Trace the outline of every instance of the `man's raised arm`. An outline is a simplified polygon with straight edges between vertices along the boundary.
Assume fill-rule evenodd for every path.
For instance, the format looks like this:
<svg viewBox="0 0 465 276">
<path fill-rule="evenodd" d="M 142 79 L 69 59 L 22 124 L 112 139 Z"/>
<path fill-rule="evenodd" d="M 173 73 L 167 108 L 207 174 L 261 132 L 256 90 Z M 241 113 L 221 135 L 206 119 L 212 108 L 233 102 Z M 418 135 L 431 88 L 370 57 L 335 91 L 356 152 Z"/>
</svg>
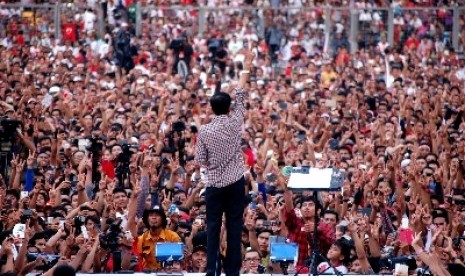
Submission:
<svg viewBox="0 0 465 276">
<path fill-rule="evenodd" d="M 240 77 L 238 85 L 235 91 L 235 108 L 233 116 L 235 118 L 237 118 L 238 123 L 242 126 L 244 119 L 247 94 L 244 88 L 249 80 L 250 73 L 255 55 L 251 52 L 248 52 L 245 59 L 244 64 L 244 70 L 240 72 Z"/>
</svg>

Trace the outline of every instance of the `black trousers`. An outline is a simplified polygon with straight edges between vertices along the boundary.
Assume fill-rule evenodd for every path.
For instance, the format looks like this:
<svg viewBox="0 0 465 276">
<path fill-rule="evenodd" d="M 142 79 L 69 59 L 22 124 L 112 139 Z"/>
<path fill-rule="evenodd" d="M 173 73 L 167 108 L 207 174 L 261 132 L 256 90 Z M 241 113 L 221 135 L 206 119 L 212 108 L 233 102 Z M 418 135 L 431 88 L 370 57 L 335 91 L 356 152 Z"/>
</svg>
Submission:
<svg viewBox="0 0 465 276">
<path fill-rule="evenodd" d="M 241 244 L 241 236 L 243 224 L 243 218 L 245 194 L 244 185 L 245 187 L 245 180 L 243 176 L 241 179 L 234 183 L 222 188 L 218 188 L 210 187 L 206 188 L 206 203 L 207 237 L 207 276 L 216 276 L 221 274 L 220 253 L 220 234 L 222 223 L 222 218 L 224 212 L 226 219 L 227 245 L 226 256 L 223 263 L 224 273 L 228 276 L 239 276 L 242 263 Z"/>
</svg>

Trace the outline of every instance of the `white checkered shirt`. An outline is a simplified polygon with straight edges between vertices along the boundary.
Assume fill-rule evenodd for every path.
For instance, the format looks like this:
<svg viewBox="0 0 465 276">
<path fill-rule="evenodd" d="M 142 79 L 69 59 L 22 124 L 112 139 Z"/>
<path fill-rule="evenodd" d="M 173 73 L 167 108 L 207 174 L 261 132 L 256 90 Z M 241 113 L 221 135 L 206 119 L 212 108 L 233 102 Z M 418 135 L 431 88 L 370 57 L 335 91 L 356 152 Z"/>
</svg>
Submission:
<svg viewBox="0 0 465 276">
<path fill-rule="evenodd" d="M 241 144 L 242 126 L 244 122 L 245 108 L 245 102 L 247 94 L 245 90 L 238 88 L 235 91 L 235 108 L 231 116 L 225 115 L 216 116 L 211 122 L 205 125 L 200 128 L 196 148 L 195 161 L 201 165 L 207 167 L 207 177 L 206 186 L 219 188 L 227 186 L 234 183 L 244 176 L 244 163 L 241 148 Z"/>
</svg>

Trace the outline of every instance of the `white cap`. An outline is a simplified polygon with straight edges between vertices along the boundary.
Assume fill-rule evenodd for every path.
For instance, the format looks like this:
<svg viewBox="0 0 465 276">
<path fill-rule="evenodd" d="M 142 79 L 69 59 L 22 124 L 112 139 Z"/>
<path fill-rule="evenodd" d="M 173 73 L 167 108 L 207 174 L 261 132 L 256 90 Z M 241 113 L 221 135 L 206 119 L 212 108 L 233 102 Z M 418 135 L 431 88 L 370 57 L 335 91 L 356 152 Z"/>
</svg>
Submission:
<svg viewBox="0 0 465 276">
<path fill-rule="evenodd" d="M 306 82 L 308 84 L 312 83 L 315 81 L 312 79 L 307 79 Z"/>
<path fill-rule="evenodd" d="M 226 89 L 230 86 L 229 85 L 228 83 L 222 83 L 221 86 L 221 90 Z"/>
<path fill-rule="evenodd" d="M 59 92 L 60 90 L 61 89 L 57 86 L 52 86 L 49 90 L 49 94 L 55 94 Z"/>
<path fill-rule="evenodd" d="M 410 165 L 411 161 L 410 159 L 406 159 L 402 160 L 401 164 L 401 168 L 404 168 Z"/>
<path fill-rule="evenodd" d="M 133 144 L 139 144 L 139 140 L 135 137 L 131 137 L 129 140 L 130 143 Z"/>
</svg>

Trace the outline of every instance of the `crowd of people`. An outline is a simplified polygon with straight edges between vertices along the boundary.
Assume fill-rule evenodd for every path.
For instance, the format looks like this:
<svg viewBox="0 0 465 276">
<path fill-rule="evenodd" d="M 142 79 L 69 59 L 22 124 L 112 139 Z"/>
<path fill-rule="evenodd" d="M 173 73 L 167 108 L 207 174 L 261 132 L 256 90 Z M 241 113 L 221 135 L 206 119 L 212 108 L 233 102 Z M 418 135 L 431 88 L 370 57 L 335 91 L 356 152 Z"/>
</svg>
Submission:
<svg viewBox="0 0 465 276">
<path fill-rule="evenodd" d="M 465 259 L 464 116 L 465 57 L 451 45 L 452 11 L 444 8 L 455 5 L 454 1 L 247 1 L 151 1 L 140 5 L 162 5 L 164 10 L 143 9 L 141 36 L 135 36 L 134 2 L 109 1 L 76 1 L 62 14 L 59 40 L 49 13 L 0 7 L 0 158 L 1 179 L 0 184 L 0 275 L 52 274 L 57 265 L 66 264 L 83 273 L 109 273 L 123 270 L 170 272 L 205 272 L 207 251 L 205 188 L 208 183 L 207 172 L 195 160 L 199 129 L 213 118 L 208 99 L 219 91 L 231 93 L 237 88 L 246 55 L 251 51 L 256 56 L 246 86 L 247 100 L 242 140 L 246 182 L 244 209 L 242 248 L 243 274 L 282 273 L 282 267 L 270 258 L 270 240 L 284 240 L 298 245 L 298 258 L 287 272 L 307 273 L 311 251 L 317 246 L 327 260 L 319 260 L 318 272 L 363 274 L 390 273 L 402 273 L 426 275 L 464 275 Z M 281 172 L 285 166 L 327 168 L 334 167 L 344 172 L 344 185 L 340 191 L 321 192 L 316 199 L 311 192 L 287 190 L 287 177 Z M 322 8 L 325 4 L 354 6 L 360 9 L 375 7 L 396 8 L 394 45 L 387 43 L 386 14 L 367 9 L 360 13 L 360 31 L 355 52 L 351 53 L 348 30 L 350 14 L 335 9 L 330 15 Z M 229 11 L 206 13 L 206 29 L 198 36 L 198 12 L 166 9 L 171 4 L 235 7 Z M 177 260 L 161 261 L 156 258 L 157 243 L 184 243 L 184 252 Z M 248 9 L 241 11 L 240 7 L 276 7 L 285 5 L 317 8 L 297 11 Z M 98 37 L 96 4 L 101 6 L 107 27 L 103 37 Z M 228 245 L 223 221 L 220 255 L 224 257 Z M 326 16 L 331 17 L 332 27 L 328 42 L 323 29 Z M 410 11 L 402 8 L 432 6 L 445 9 Z M 464 39 L 465 28 L 460 27 L 460 42 Z M 314 234 L 319 242 L 313 245 Z"/>
</svg>

